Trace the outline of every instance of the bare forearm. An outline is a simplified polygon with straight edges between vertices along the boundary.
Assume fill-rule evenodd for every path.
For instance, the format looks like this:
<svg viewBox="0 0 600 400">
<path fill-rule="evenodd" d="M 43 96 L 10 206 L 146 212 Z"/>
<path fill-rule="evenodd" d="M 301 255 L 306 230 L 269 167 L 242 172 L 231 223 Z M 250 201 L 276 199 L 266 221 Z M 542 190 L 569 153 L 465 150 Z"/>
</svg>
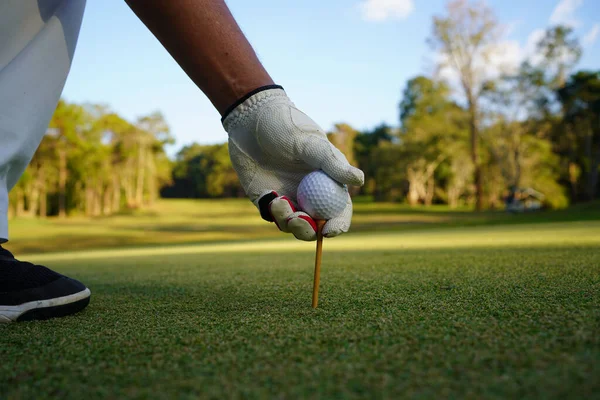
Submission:
<svg viewBox="0 0 600 400">
<path fill-rule="evenodd" d="M 175 1 L 155 0 L 125 0 L 136 14 L 152 32 L 196 84 L 208 97 L 221 114 L 232 104 L 246 94 L 259 87 L 272 84 L 272 79 L 261 64 L 251 46 L 236 23 L 223 0 L 179 0 Z"/>
</svg>

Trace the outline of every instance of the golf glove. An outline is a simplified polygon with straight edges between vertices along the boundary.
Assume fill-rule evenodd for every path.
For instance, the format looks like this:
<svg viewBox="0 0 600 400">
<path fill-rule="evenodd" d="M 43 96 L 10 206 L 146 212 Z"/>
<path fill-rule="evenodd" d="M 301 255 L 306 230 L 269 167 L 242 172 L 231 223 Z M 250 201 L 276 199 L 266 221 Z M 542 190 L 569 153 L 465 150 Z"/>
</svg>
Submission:
<svg viewBox="0 0 600 400">
<path fill-rule="evenodd" d="M 254 90 L 224 112 L 223 125 L 229 136 L 229 153 L 234 168 L 247 195 L 259 210 L 263 219 L 276 224 L 281 231 L 294 234 L 297 239 L 308 241 L 316 240 L 316 223 L 310 216 L 296 206 L 296 194 L 298 186 L 303 177 L 314 170 L 321 169 L 334 179 L 341 183 L 359 186 L 364 183 L 364 175 L 362 171 L 350 165 L 344 155 L 330 143 L 324 131 L 306 115 L 297 109 L 280 86 L 273 85 Z M 328 221 L 323 228 L 323 236 L 333 237 L 349 230 L 352 214 L 352 202 L 348 195 L 347 204 L 342 214 Z"/>
</svg>

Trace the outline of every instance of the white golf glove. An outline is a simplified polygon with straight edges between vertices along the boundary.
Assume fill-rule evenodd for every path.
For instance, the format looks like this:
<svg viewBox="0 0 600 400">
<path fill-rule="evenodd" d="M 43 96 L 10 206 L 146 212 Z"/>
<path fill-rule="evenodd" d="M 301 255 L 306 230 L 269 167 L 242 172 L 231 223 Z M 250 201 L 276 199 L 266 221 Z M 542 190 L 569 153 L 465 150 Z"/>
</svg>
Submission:
<svg viewBox="0 0 600 400">
<path fill-rule="evenodd" d="M 330 143 L 324 131 L 312 120 L 296 108 L 280 86 L 274 85 L 257 89 L 238 101 L 224 114 L 223 125 L 229 136 L 229 152 L 233 166 L 247 195 L 260 211 L 262 218 L 270 222 L 275 222 L 281 231 L 291 233 L 298 239 L 307 241 L 316 240 L 316 223 L 309 215 L 299 210 L 296 204 L 297 187 L 304 176 L 314 170 L 321 169 L 334 179 L 341 183 L 360 186 L 364 183 L 364 175 L 362 171 L 350 165 L 344 155 Z M 323 228 L 323 236 L 332 237 L 348 231 L 351 223 L 352 211 L 352 202 L 348 195 L 347 206 L 341 215 L 328 221 Z"/>
</svg>

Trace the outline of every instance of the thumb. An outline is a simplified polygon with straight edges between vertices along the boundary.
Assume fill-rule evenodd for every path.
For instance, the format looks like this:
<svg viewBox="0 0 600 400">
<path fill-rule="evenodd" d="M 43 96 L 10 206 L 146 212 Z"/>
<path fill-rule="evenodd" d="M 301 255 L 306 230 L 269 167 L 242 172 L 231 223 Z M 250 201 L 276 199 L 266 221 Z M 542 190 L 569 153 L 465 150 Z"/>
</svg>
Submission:
<svg viewBox="0 0 600 400">
<path fill-rule="evenodd" d="M 340 183 L 358 186 L 364 185 L 364 174 L 361 170 L 350 165 L 343 153 L 329 142 L 326 137 L 322 137 L 315 134 L 309 134 L 302 141 L 299 155 L 301 159 L 315 169 L 321 169 L 332 178 Z"/>
</svg>

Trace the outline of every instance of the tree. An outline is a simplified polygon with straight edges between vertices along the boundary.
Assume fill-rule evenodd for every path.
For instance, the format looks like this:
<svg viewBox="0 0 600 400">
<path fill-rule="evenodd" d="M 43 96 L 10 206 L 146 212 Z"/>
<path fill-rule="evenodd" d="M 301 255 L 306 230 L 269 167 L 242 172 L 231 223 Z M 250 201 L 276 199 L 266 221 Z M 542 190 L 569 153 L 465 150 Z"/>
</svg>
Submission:
<svg viewBox="0 0 600 400">
<path fill-rule="evenodd" d="M 166 123 L 162 114 L 157 111 L 149 115 L 139 118 L 136 125 L 136 136 L 138 148 L 137 153 L 137 176 L 135 202 L 136 206 L 141 206 L 144 202 L 144 193 L 148 193 L 148 203 L 153 203 L 158 192 L 159 181 L 164 180 L 165 174 L 159 174 L 157 167 L 157 158 L 164 159 L 164 146 L 175 142 L 170 133 L 170 129 Z"/>
<path fill-rule="evenodd" d="M 355 137 L 353 150 L 358 166 L 365 174 L 365 185 L 360 189 L 360 193 L 368 195 L 373 195 L 380 198 L 383 192 L 379 187 L 379 184 L 383 184 L 383 181 L 376 178 L 378 169 L 380 166 L 380 161 L 375 154 L 376 149 L 386 143 L 390 143 L 394 138 L 394 133 L 391 127 L 385 124 L 381 124 L 370 130 L 360 133 Z"/>
<path fill-rule="evenodd" d="M 575 66 L 581 57 L 582 51 L 578 41 L 574 36 L 573 29 L 569 27 L 559 25 L 547 29 L 543 38 L 537 44 L 537 49 L 542 57 L 541 67 L 545 70 L 548 77 L 547 82 L 553 88 L 561 88 L 566 83 L 566 79 L 570 70 Z"/>
<path fill-rule="evenodd" d="M 538 42 L 537 47 L 541 61 L 539 65 L 543 75 L 545 84 L 544 96 L 540 102 L 540 107 L 546 114 L 548 119 L 554 119 L 554 125 L 550 133 L 550 138 L 554 145 L 554 151 L 560 155 L 560 160 L 562 180 L 569 186 L 572 201 L 577 201 L 580 197 L 581 190 L 578 182 L 581 176 L 582 166 L 578 160 L 578 152 L 577 143 L 581 142 L 577 138 L 579 133 L 574 124 L 559 122 L 567 113 L 564 102 L 560 98 L 558 91 L 564 87 L 570 73 L 581 57 L 582 49 L 571 28 L 563 26 L 557 26 L 547 29 L 542 39 Z"/>
<path fill-rule="evenodd" d="M 103 214 L 109 214 L 119 211 L 123 206 L 133 204 L 133 177 L 135 173 L 133 167 L 133 160 L 135 156 L 135 126 L 117 114 L 104 107 L 94 105 L 93 110 L 95 120 L 93 130 L 98 133 L 96 140 L 102 143 L 109 150 L 109 154 L 104 161 L 104 165 L 109 172 L 105 175 L 105 188 L 103 203 Z"/>
<path fill-rule="evenodd" d="M 359 132 L 346 123 L 339 123 L 334 125 L 334 130 L 327 134 L 329 140 L 344 154 L 351 165 L 356 166 L 356 163 L 354 147 L 355 138 L 359 135 Z"/>
<path fill-rule="evenodd" d="M 404 150 L 398 143 L 394 143 L 387 141 L 381 141 L 371 152 L 372 159 L 376 161 L 376 166 L 372 173 L 371 178 L 376 184 L 372 193 L 376 201 L 400 201 L 404 199 L 407 191 L 406 185 L 407 179 L 406 180 L 405 156 Z"/>
<path fill-rule="evenodd" d="M 427 205 L 432 204 L 436 189 L 436 172 L 441 164 L 446 162 L 450 167 L 446 177 L 448 191 L 452 193 L 451 200 L 452 206 L 456 206 L 462 191 L 467 187 L 467 182 L 456 168 L 460 163 L 455 162 L 463 158 L 466 140 L 465 111 L 450 99 L 450 88 L 446 83 L 432 80 L 423 76 L 418 76 L 408 81 L 400 106 L 400 142 L 403 152 L 403 158 L 408 184 L 408 202 L 413 205 L 422 202 Z"/>
<path fill-rule="evenodd" d="M 89 216 L 109 215 L 120 210 L 125 206 L 143 206 L 151 203 L 158 194 L 159 187 L 170 180 L 171 165 L 164 149 L 165 145 L 172 142 L 167 125 L 161 115 L 156 113 L 140 118 L 137 125 L 133 125 L 104 106 L 70 104 L 61 99 L 53 116 L 46 134 L 23 176 L 11 194 L 11 213 L 19 215 L 28 214 L 34 216 L 58 215 L 63 218 L 72 213 L 82 212 Z M 140 138 L 144 139 L 144 147 L 140 146 Z M 141 203 L 136 203 L 136 195 L 141 199 Z"/>
<path fill-rule="evenodd" d="M 58 104 L 56 109 L 50 122 L 48 132 L 46 137 L 50 137 L 53 142 L 53 146 L 58 156 L 58 215 L 62 218 L 66 217 L 67 201 L 68 155 L 70 151 L 81 143 L 80 135 L 82 131 L 89 128 L 89 121 L 88 116 L 80 105 L 70 104 L 61 99 Z"/>
<path fill-rule="evenodd" d="M 600 165 L 600 71 L 581 71 L 572 75 L 564 87 L 558 89 L 557 93 L 563 108 L 564 116 L 564 123 L 566 130 L 572 133 L 569 145 L 572 150 L 570 155 L 573 163 L 577 163 L 586 176 L 585 189 L 587 199 L 591 200 L 596 197 L 598 190 L 598 176 Z"/>
<path fill-rule="evenodd" d="M 503 164 L 502 173 L 508 186 L 519 187 L 522 183 L 523 163 L 529 152 L 525 144 L 528 135 L 539 129 L 543 122 L 536 118 L 538 109 L 537 101 L 543 96 L 544 82 L 543 72 L 535 68 L 528 62 L 523 62 L 518 71 L 512 75 L 505 75 L 496 81 L 486 85 L 483 94 L 488 101 L 488 108 L 489 118 L 498 129 L 490 131 L 496 135 L 487 137 L 491 145 L 490 149 L 496 158 L 503 158 Z"/>
<path fill-rule="evenodd" d="M 165 197 L 178 198 L 234 197 L 241 197 L 244 193 L 229 157 L 227 144 L 203 145 L 195 143 L 184 147 L 178 152 L 172 171 L 172 184 L 163 188 L 160 193 Z"/>
<path fill-rule="evenodd" d="M 481 210 L 483 206 L 483 181 L 479 150 L 480 131 L 479 122 L 480 115 L 479 101 L 486 76 L 486 63 L 497 40 L 499 27 L 493 12 L 483 3 L 470 4 L 467 0 L 454 0 L 447 5 L 447 15 L 443 17 L 434 17 L 433 26 L 433 31 L 430 41 L 432 47 L 439 50 L 444 58 L 444 66 L 451 68 L 459 77 L 461 87 L 467 103 L 467 109 L 469 114 L 471 158 L 474 169 L 474 180 L 476 192 L 476 210 Z"/>
</svg>

